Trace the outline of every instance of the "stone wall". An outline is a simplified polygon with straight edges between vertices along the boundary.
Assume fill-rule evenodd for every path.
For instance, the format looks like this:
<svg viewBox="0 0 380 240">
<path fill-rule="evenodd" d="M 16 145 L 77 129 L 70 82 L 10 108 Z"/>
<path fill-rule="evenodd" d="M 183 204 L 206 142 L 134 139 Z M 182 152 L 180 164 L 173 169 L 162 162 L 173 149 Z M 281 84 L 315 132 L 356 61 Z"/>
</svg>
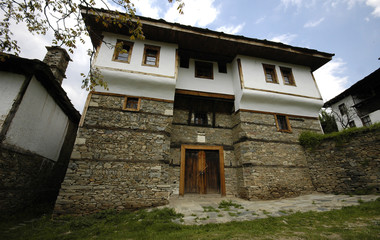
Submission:
<svg viewBox="0 0 380 240">
<path fill-rule="evenodd" d="M 85 117 L 83 126 L 79 128 L 77 137 L 67 173 L 58 197 L 55 208 L 55 214 L 67 213 L 76 214 L 90 213 L 110 208 L 125 209 L 146 207 L 160 205 L 167 203 L 169 195 L 173 193 L 178 186 L 177 176 L 179 172 L 169 166 L 170 160 L 170 141 L 173 103 L 142 98 L 139 111 L 131 111 L 123 110 L 125 96 L 121 95 L 94 94 L 91 97 Z"/>
<path fill-rule="evenodd" d="M 69 122 L 67 133 L 58 161 L 54 161 L 29 151 L 26 151 L 18 147 L 4 144 L 0 144 L 0 214 L 10 214 L 28 208 L 33 208 L 37 204 L 53 205 L 57 197 L 60 187 L 65 175 L 71 151 L 74 143 L 77 127 L 76 123 Z"/>
<path fill-rule="evenodd" d="M 235 154 L 238 164 L 242 168 L 238 172 L 238 192 L 241 197 L 252 200 L 257 199 L 271 199 L 296 196 L 310 192 L 314 190 L 310 177 L 305 154 L 298 141 L 299 134 L 304 130 L 308 130 L 320 132 L 319 120 L 315 119 L 296 117 L 288 117 L 292 130 L 291 132 L 281 132 L 277 130 L 275 119 L 273 114 L 240 111 L 235 114 L 233 121 L 236 124 L 233 130 L 233 137 Z"/>
<path fill-rule="evenodd" d="M 326 140 L 320 145 L 313 150 L 306 150 L 308 163 L 313 184 L 318 192 L 331 193 L 340 193 L 340 194 L 380 192 L 380 130 L 378 130 L 359 133 L 350 137 L 350 141 L 337 144 L 335 140 Z"/>
</svg>

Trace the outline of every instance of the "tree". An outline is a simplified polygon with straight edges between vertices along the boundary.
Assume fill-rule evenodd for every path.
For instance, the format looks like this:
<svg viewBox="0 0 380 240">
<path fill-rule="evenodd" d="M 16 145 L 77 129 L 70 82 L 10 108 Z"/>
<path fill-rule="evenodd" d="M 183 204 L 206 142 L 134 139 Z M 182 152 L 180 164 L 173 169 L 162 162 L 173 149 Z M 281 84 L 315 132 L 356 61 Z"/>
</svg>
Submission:
<svg viewBox="0 0 380 240">
<path fill-rule="evenodd" d="M 333 132 L 337 132 L 338 130 L 334 116 L 326 111 L 326 109 L 322 109 L 320 112 L 319 117 L 323 131 L 325 134 Z"/>
<path fill-rule="evenodd" d="M 87 0 L 2 0 L 0 3 L 0 60 L 5 61 L 7 56 L 4 52 L 15 54 L 17 56 L 21 51 L 16 39 L 13 38 L 13 34 L 11 28 L 12 24 L 26 23 L 27 30 L 32 33 L 44 35 L 51 29 L 54 34 L 54 38 L 51 44 L 67 48 L 70 53 L 73 53 L 77 46 L 77 42 L 85 43 L 85 38 L 88 33 L 81 15 L 81 8 L 85 9 L 96 16 L 96 21 L 100 22 L 106 27 L 116 26 L 120 28 L 129 28 L 130 39 L 143 39 L 144 37 L 141 23 L 135 14 L 136 10 L 131 0 L 110 0 L 110 2 L 105 1 Z M 107 84 L 102 78 L 98 69 L 90 68 L 88 74 L 81 74 L 83 78 L 82 83 L 82 88 L 89 90 L 93 90 L 95 86 L 101 86 L 107 89 Z M 103 6 L 110 11 L 110 6 L 116 7 L 122 11 L 112 11 L 112 14 L 102 14 L 98 9 Z M 181 0 L 175 0 L 178 5 L 178 11 L 182 15 L 184 4 Z M 89 49 L 88 53 L 90 57 L 90 67 L 96 49 Z M 112 46 L 118 48 L 122 48 L 122 46 Z M 167 0 L 171 3 L 174 0 Z"/>
<path fill-rule="evenodd" d="M 343 129 L 346 129 L 351 127 L 355 127 L 354 118 L 356 118 L 358 116 L 356 111 L 353 106 L 348 108 L 349 109 L 345 109 L 343 113 L 332 110 L 331 112 L 333 116 Z"/>
</svg>

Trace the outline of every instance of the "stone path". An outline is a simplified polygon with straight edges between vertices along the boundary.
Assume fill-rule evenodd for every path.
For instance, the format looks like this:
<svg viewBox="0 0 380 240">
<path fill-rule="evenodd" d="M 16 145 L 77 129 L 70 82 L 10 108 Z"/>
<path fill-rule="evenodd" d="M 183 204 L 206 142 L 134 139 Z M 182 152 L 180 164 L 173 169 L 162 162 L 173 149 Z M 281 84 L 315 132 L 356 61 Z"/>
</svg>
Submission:
<svg viewBox="0 0 380 240">
<path fill-rule="evenodd" d="M 324 211 L 328 211 L 334 209 L 339 209 L 346 206 L 358 205 L 360 201 L 366 202 L 375 200 L 380 196 L 374 195 L 353 195 L 355 196 L 324 194 L 316 193 L 297 197 L 277 200 L 257 201 L 248 201 L 243 199 L 231 197 L 221 197 L 218 195 L 193 195 L 182 197 L 175 197 L 170 199 L 170 203 L 164 207 L 174 208 L 176 212 L 184 214 L 183 222 L 177 221 L 178 223 L 190 225 L 191 224 L 223 223 L 231 221 L 239 221 L 252 220 L 271 216 L 275 217 L 279 216 L 288 215 L 300 211 L 300 212 L 315 211 L 319 212 Z M 221 201 L 226 203 L 224 208 L 219 208 Z"/>
</svg>

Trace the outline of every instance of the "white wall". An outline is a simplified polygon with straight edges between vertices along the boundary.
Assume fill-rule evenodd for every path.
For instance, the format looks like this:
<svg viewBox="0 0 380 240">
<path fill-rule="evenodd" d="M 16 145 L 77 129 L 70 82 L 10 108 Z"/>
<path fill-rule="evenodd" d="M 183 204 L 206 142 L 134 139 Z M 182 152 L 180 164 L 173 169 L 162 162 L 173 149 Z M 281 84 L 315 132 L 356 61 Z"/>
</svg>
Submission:
<svg viewBox="0 0 380 240">
<path fill-rule="evenodd" d="M 117 39 L 129 41 L 134 43 L 132 51 L 130 63 L 111 61 L 114 53 L 114 48 L 109 48 L 103 43 L 100 48 L 96 59 L 94 62 L 94 66 L 99 67 L 105 80 L 108 84 L 109 92 L 129 95 L 149 97 L 171 100 L 174 99 L 175 86 L 176 82 L 175 76 L 176 68 L 176 53 L 177 45 L 160 42 L 156 42 L 147 40 L 136 40 L 132 41 L 126 36 L 113 34 L 104 32 L 104 41 L 111 43 L 115 46 Z M 159 67 L 145 66 L 142 65 L 144 49 L 144 44 L 146 44 L 160 47 Z M 101 88 L 97 88 L 96 91 L 107 91 Z"/>
<path fill-rule="evenodd" d="M 380 110 L 377 110 L 377 111 L 370 113 L 369 116 L 371 120 L 372 124 L 379 122 L 380 122 Z"/>
<path fill-rule="evenodd" d="M 67 131 L 68 123 L 68 118 L 47 92 L 40 82 L 33 77 L 30 83 L 14 118 L 7 133 L 4 143 L 13 145 L 38 154 L 50 159 L 57 161 Z"/>
<path fill-rule="evenodd" d="M 196 91 L 216 93 L 233 95 L 234 93 L 232 79 L 232 71 L 231 64 L 227 64 L 227 73 L 219 73 L 218 66 L 217 62 L 211 62 L 213 65 L 213 79 L 199 78 L 195 77 L 195 60 L 190 58 L 189 63 L 189 68 L 179 68 L 178 77 L 176 88 L 179 89 L 192 90 Z M 209 61 L 203 61 L 208 63 Z M 204 60 L 200 60 L 198 61 L 202 61 Z"/>
<path fill-rule="evenodd" d="M 0 71 L 0 126 L 0 131 L 1 131 L 3 123 L 9 112 L 16 98 L 25 79 L 25 76 L 23 75 Z"/>
<path fill-rule="evenodd" d="M 237 56 L 241 59 L 244 78 L 244 83 L 245 87 L 259 89 L 267 90 L 285 93 L 294 94 L 311 97 L 318 98 L 322 98 L 313 79 L 310 68 L 303 66 L 290 64 L 263 59 L 245 56 Z M 275 65 L 278 83 L 270 83 L 266 82 L 264 73 L 263 64 Z M 296 86 L 288 85 L 284 84 L 280 69 L 280 66 L 283 67 L 291 68 L 295 82 Z"/>
</svg>

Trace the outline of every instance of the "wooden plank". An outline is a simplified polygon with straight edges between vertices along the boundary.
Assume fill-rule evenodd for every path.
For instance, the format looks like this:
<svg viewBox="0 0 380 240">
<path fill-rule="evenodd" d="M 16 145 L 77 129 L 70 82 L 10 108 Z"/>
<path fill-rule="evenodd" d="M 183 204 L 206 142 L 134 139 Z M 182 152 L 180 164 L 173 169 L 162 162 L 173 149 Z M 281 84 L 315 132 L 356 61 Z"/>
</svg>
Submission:
<svg viewBox="0 0 380 240">
<path fill-rule="evenodd" d="M 242 90 L 244 87 L 244 80 L 242 68 L 241 61 L 241 59 L 237 59 L 237 62 L 239 74 L 240 84 Z"/>
<path fill-rule="evenodd" d="M 322 98 L 312 97 L 303 95 L 288 93 L 281 92 L 269 90 L 253 88 L 249 87 L 245 87 L 245 89 L 259 91 L 267 92 L 272 93 L 284 95 L 286 95 L 298 97 L 313 99 L 318 100 L 322 100 Z M 276 83 L 278 83 L 277 81 Z"/>
<path fill-rule="evenodd" d="M 147 97 L 135 96 L 122 94 L 116 93 L 106 92 L 102 92 L 92 91 L 91 93 L 93 94 L 109 96 L 122 97 L 134 97 L 143 99 L 148 100 L 157 101 L 161 102 L 174 103 L 174 100 L 170 100 L 162 99 Z"/>
<path fill-rule="evenodd" d="M 222 196 L 226 196 L 225 178 L 224 167 L 224 154 L 223 147 L 221 147 L 221 149 L 219 151 L 219 159 L 220 175 L 220 180 L 221 194 Z"/>
<path fill-rule="evenodd" d="M 210 97 L 214 98 L 229 99 L 234 100 L 235 98 L 235 96 L 233 95 L 224 94 L 212 93 L 197 91 L 187 90 L 180 89 L 176 89 L 176 93 L 178 94 L 191 95 L 195 96 Z"/>
<path fill-rule="evenodd" d="M 185 183 L 185 150 L 186 150 L 184 146 L 181 146 L 181 158 L 180 175 L 180 180 L 179 195 L 183 196 L 184 195 Z"/>
<path fill-rule="evenodd" d="M 301 118 L 310 119 L 319 120 L 318 117 L 303 116 L 299 115 L 284 114 L 280 113 L 270 112 L 261 111 L 245 109 L 241 109 L 238 111 L 245 112 L 249 112 L 256 113 L 267 114 L 274 115 L 278 114 L 285 115 L 291 117 Z"/>
<path fill-rule="evenodd" d="M 85 118 L 89 104 L 90 100 L 91 100 L 92 92 L 90 92 L 87 97 L 83 111 L 79 124 L 79 127 L 82 127 L 84 123 Z"/>
</svg>

